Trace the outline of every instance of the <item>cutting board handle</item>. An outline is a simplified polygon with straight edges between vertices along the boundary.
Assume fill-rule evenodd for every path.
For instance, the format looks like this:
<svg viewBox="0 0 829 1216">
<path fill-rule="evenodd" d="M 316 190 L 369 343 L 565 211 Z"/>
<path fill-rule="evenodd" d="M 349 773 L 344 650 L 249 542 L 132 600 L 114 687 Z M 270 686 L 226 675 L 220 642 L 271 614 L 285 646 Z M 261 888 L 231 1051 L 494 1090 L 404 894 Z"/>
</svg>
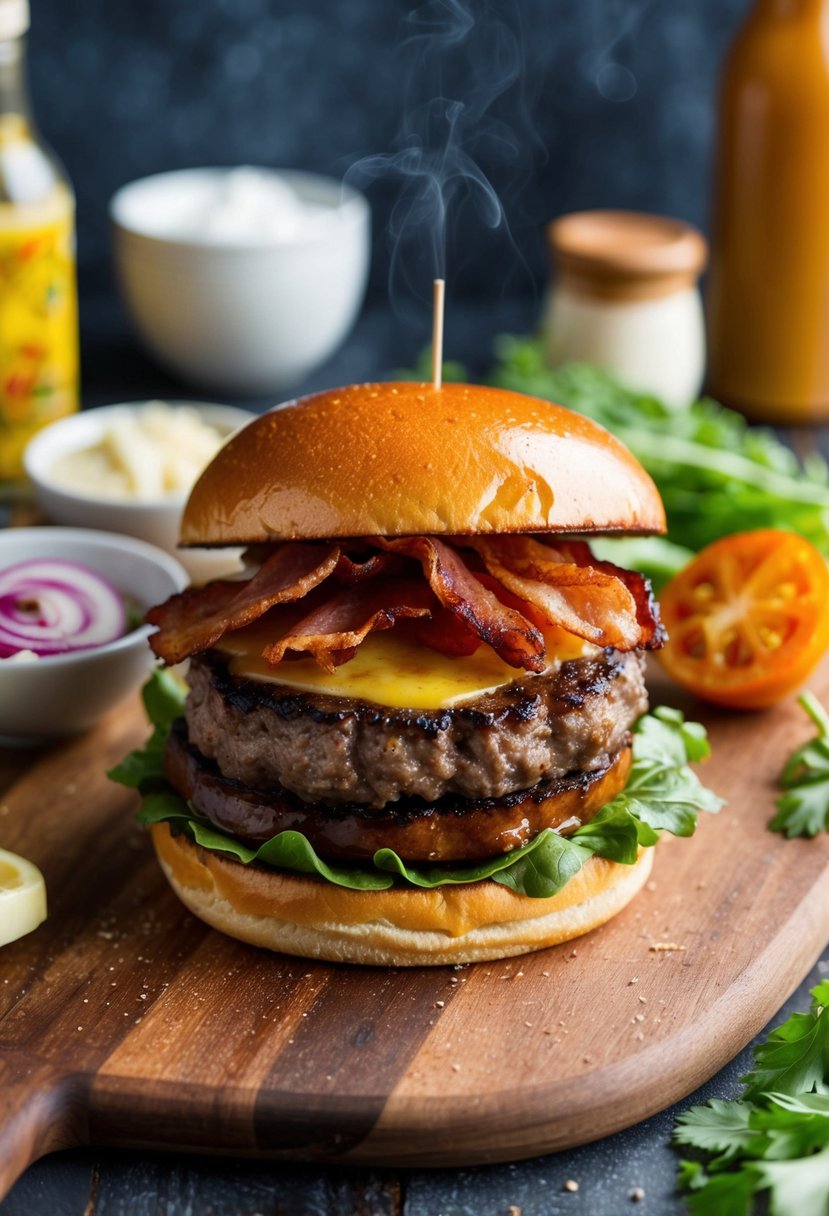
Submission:
<svg viewBox="0 0 829 1216">
<path fill-rule="evenodd" d="M 53 1068 L 29 1057 L 12 1052 L 0 1054 L 0 1201 L 4 1198 L 14 1183 L 30 1164 L 46 1153 L 86 1142 L 84 1132 L 86 1120 L 81 1114 L 81 1095 L 72 1078 L 56 1073 Z"/>
</svg>

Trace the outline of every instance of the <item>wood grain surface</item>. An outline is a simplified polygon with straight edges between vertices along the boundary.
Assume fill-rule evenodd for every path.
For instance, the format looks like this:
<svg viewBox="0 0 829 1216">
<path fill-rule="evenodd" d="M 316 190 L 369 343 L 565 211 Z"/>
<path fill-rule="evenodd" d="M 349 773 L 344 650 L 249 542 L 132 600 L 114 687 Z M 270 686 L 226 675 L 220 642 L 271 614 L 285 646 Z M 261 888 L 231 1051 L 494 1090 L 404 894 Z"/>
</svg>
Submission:
<svg viewBox="0 0 829 1216">
<path fill-rule="evenodd" d="M 219 936 L 191 917 L 167 888 L 141 829 L 133 823 L 134 796 L 105 780 L 104 771 L 146 732 L 137 704 L 130 701 L 89 734 L 44 753 L 0 753 L 0 842 L 41 865 L 49 891 L 50 919 L 36 933 L 4 949 L 0 958 L 0 1197 L 36 1156 L 71 1144 L 98 1143 L 401 1166 L 466 1164 L 517 1159 L 587 1142 L 636 1122 L 687 1094 L 730 1059 L 775 1012 L 829 941 L 829 839 L 788 841 L 768 831 L 776 778 L 786 754 L 813 729 L 794 703 L 760 715 L 707 715 L 715 751 L 704 778 L 730 801 L 726 812 L 706 819 L 694 839 L 660 844 L 652 881 L 630 908 L 607 927 L 565 946 L 500 963 L 426 969 L 356 969 L 268 955 Z M 811 684 L 821 696 L 829 693 L 828 667 Z"/>
</svg>

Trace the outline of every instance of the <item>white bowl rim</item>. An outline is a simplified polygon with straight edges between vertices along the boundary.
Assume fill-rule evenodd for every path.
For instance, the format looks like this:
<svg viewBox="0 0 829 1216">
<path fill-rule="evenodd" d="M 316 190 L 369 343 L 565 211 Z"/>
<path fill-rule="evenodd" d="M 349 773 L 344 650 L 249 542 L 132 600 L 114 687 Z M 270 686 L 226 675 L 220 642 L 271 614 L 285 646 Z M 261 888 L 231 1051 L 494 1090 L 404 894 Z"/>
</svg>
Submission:
<svg viewBox="0 0 829 1216">
<path fill-rule="evenodd" d="M 175 558 L 153 545 L 133 537 L 93 529 L 43 526 L 39 527 L 6 529 L 0 532 L 0 551 L 3 545 L 3 537 L 26 539 L 70 539 L 75 543 L 90 541 L 104 551 L 127 552 L 131 555 L 151 562 L 168 574 L 179 592 L 189 585 L 189 577 L 183 567 Z M 142 624 L 110 642 L 48 657 L 49 668 L 65 667 L 92 656 L 107 656 L 132 647 L 138 640 L 146 641 L 154 631 L 151 625 Z M 24 664 L 13 663 L 14 669 L 19 672 Z M 0 660 L 1 671 L 7 660 Z M 37 660 L 38 670 L 42 670 L 41 661 Z M 108 577 L 103 571 L 98 571 Z"/>
<path fill-rule="evenodd" d="M 250 167 L 297 183 L 313 183 L 338 190 L 342 199 L 331 208 L 348 217 L 350 212 L 354 221 L 363 222 L 371 212 L 368 201 L 360 191 L 340 179 L 311 171 L 262 165 L 240 166 L 205 165 L 165 171 L 136 179 L 118 188 L 111 198 L 108 207 L 110 221 L 120 234 L 170 249 L 176 247 L 208 252 L 213 256 L 241 255 L 251 251 L 275 250 L 327 243 L 332 238 L 330 229 L 309 233 L 286 242 L 263 238 L 254 238 L 241 241 L 218 241 L 183 235 L 167 236 L 154 232 L 149 232 L 127 221 L 123 214 L 129 194 L 150 189 L 177 178 L 182 179 L 208 174 L 227 175 L 239 168 Z"/>
<path fill-rule="evenodd" d="M 23 455 L 24 470 L 33 483 L 75 504 L 99 504 L 115 510 L 123 509 L 142 514 L 183 507 L 189 496 L 190 490 L 174 492 L 155 499 L 134 499 L 87 493 L 51 480 L 44 453 L 52 446 L 59 430 L 69 435 L 82 419 L 81 425 L 89 425 L 91 420 L 106 421 L 107 416 L 152 404 L 159 399 L 147 398 L 88 408 L 55 420 L 36 433 L 26 446 Z M 241 415 L 237 427 L 231 427 L 223 438 L 223 442 L 235 431 L 253 420 L 259 415 L 254 411 L 228 404 L 185 399 L 171 401 L 164 399 L 164 403 L 174 409 L 187 407 L 206 412 L 205 417 L 209 423 L 212 411 Z M 81 440 L 76 447 L 68 443 L 64 451 L 80 450 L 88 440 Z"/>
</svg>

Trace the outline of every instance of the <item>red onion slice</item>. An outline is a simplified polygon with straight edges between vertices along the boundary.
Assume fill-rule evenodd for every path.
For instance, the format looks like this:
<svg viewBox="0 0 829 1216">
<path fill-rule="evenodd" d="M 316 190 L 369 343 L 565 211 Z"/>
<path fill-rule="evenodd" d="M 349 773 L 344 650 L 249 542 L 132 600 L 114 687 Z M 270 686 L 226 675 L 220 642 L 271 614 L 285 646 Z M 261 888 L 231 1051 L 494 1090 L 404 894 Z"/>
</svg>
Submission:
<svg viewBox="0 0 829 1216">
<path fill-rule="evenodd" d="M 6 658 L 25 650 L 44 656 L 93 647 L 115 640 L 126 632 L 126 611 L 122 596 L 105 578 L 87 566 L 67 560 L 46 558 L 21 562 L 0 571 L 0 657 Z"/>
</svg>

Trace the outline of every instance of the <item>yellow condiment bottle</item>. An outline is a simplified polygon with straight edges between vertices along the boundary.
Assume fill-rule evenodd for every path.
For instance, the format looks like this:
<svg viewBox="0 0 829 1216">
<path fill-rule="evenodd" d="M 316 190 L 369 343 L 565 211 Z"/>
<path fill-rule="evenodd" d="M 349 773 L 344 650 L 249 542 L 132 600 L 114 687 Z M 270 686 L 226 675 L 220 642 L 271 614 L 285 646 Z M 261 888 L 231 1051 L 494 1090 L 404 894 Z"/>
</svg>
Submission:
<svg viewBox="0 0 829 1216">
<path fill-rule="evenodd" d="M 66 174 L 35 131 L 28 100 L 25 79 L 25 36 L 29 23 L 28 0 L 0 0 L 0 481 L 6 488 L 22 480 L 22 451 L 37 429 L 78 408 L 78 323 L 75 266 L 74 196 Z"/>
<path fill-rule="evenodd" d="M 725 63 L 720 104 L 720 126 L 708 294 L 708 386 L 712 394 L 757 419 L 780 422 L 829 420 L 829 0 L 756 0 Z"/>
</svg>

